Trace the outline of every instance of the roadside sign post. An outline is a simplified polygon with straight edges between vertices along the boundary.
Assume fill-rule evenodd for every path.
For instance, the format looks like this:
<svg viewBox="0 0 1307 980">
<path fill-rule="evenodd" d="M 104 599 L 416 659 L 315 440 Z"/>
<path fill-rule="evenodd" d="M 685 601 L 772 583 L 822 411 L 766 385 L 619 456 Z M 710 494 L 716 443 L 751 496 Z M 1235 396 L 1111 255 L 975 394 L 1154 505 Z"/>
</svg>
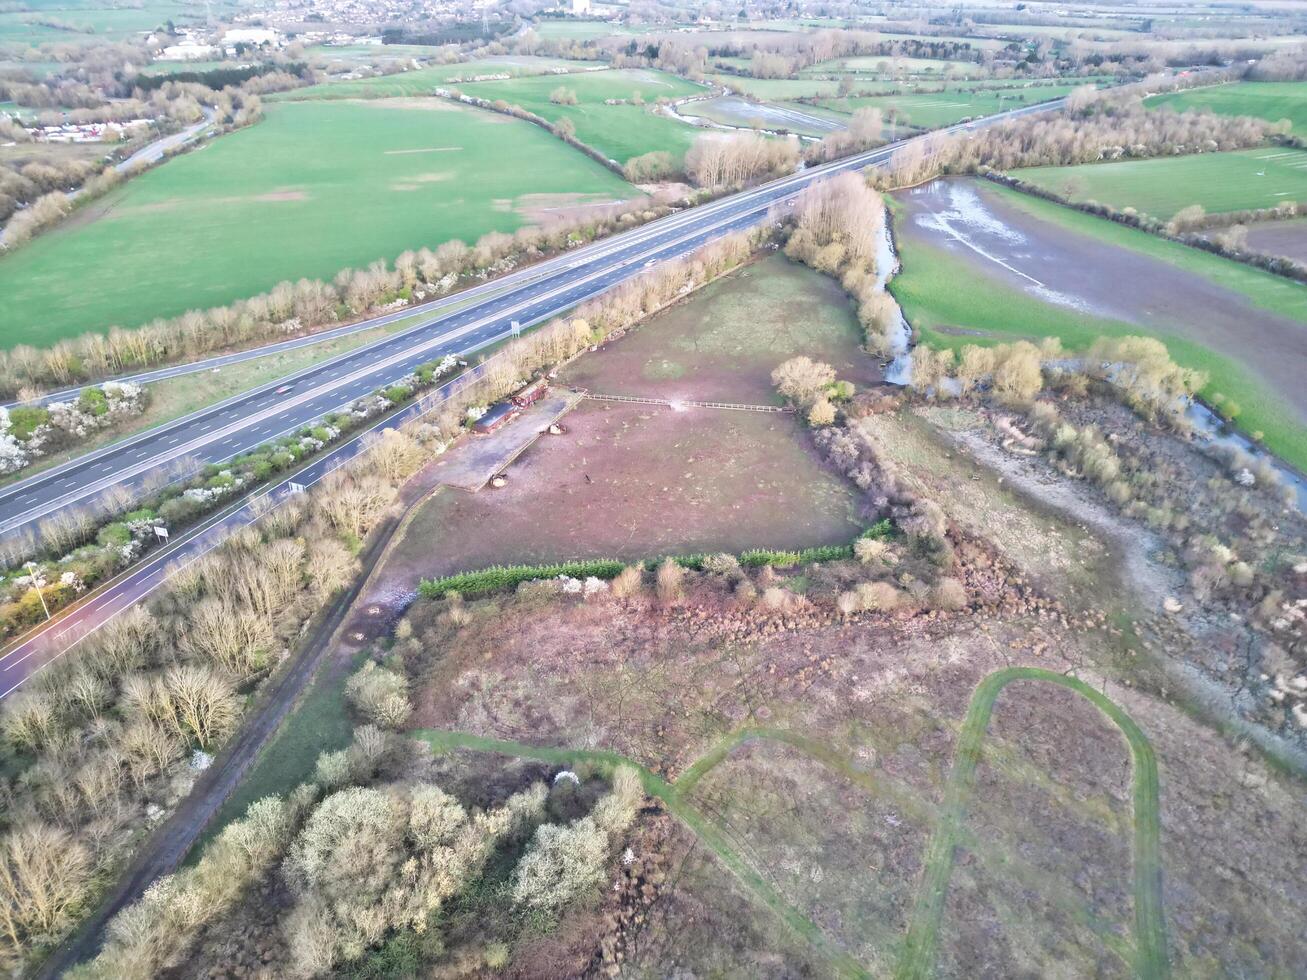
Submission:
<svg viewBox="0 0 1307 980">
<path fill-rule="evenodd" d="M 521 328 L 520 321 L 516 320 L 511 320 L 510 329 L 513 336 L 516 337 L 520 336 L 521 332 Z"/>
<path fill-rule="evenodd" d="M 165 542 L 169 540 L 169 532 L 165 527 L 155 526 L 152 529 L 158 539 Z"/>
<path fill-rule="evenodd" d="M 34 562 L 28 561 L 25 565 L 31 576 L 33 586 L 36 590 L 48 622 L 52 618 L 43 593 L 43 589 L 46 583 L 42 576 L 39 566 Z"/>
<path fill-rule="evenodd" d="M 290 480 L 287 485 L 289 495 L 303 494 L 306 490 L 305 485 Z"/>
</svg>

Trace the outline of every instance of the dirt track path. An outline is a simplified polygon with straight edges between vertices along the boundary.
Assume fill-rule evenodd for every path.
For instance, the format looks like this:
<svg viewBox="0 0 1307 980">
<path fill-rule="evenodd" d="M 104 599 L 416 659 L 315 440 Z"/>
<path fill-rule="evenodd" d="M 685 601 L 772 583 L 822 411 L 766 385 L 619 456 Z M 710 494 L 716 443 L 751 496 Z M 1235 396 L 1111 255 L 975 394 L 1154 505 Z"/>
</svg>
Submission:
<svg viewBox="0 0 1307 980">
<path fill-rule="evenodd" d="M 1120 706 L 1080 679 L 1038 667 L 1008 667 L 987 675 L 973 692 L 957 744 L 940 817 L 928 845 L 923 878 L 895 972 L 896 978 L 925 978 L 931 975 L 957 846 L 973 843 L 964 823 L 983 744 L 997 696 L 1013 681 L 1059 684 L 1087 699 L 1118 727 L 1131 752 L 1133 776 L 1134 832 L 1133 855 L 1134 945 L 1117 951 L 1133 959 L 1135 974 L 1145 980 L 1163 980 L 1169 973 L 1160 852 L 1159 779 L 1155 755 L 1147 736 Z M 698 782 L 744 743 L 760 739 L 780 742 L 798 749 L 821 764 L 858 782 L 868 779 L 820 742 L 781 728 L 745 727 L 728 734 L 685 770 L 674 782 L 669 782 L 633 760 L 610 751 L 533 745 L 461 732 L 428 729 L 413 733 L 437 751 L 464 749 L 542 761 L 570 767 L 584 761 L 608 769 L 623 764 L 636 768 L 646 792 L 661 801 L 671 814 L 687 826 L 755 896 L 823 956 L 837 976 L 869 977 L 868 971 L 794 906 L 733 846 L 725 830 L 688 800 Z"/>
</svg>

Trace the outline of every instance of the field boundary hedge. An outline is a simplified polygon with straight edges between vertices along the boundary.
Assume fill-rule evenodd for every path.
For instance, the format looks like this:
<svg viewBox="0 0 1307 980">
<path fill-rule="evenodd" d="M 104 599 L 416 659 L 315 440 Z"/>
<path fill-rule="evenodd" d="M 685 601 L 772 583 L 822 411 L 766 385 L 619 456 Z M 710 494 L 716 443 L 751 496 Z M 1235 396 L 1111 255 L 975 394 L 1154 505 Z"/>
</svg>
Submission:
<svg viewBox="0 0 1307 980">
<path fill-rule="evenodd" d="M 612 579 L 628 566 L 637 565 L 652 571 L 662 560 L 670 560 L 689 571 L 702 571 L 711 554 L 694 553 L 624 561 L 613 558 L 583 559 L 535 565 L 495 565 L 479 570 L 422 580 L 418 592 L 425 599 L 439 599 L 454 593 L 464 596 L 479 596 L 517 586 L 523 582 L 561 577 Z M 825 545 L 796 550 L 750 549 L 736 556 L 741 566 L 751 568 L 771 567 L 788 568 L 820 562 L 846 560 L 854 558 L 854 546 L 850 545 Z M 893 533 L 889 520 L 881 520 L 858 537 L 865 538 L 883 538 Z"/>
</svg>

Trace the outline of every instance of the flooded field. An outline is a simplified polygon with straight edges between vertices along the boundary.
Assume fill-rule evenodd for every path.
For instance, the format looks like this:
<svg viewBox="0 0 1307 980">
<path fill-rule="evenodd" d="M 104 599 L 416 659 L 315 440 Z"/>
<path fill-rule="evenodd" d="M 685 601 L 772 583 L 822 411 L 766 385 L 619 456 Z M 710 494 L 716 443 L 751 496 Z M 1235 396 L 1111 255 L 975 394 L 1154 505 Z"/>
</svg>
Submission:
<svg viewBox="0 0 1307 980">
<path fill-rule="evenodd" d="M 1307 369 L 1307 324 L 1256 307 L 1244 296 L 1187 269 L 1040 218 L 1012 206 L 991 186 L 971 180 L 944 180 L 898 195 L 904 210 L 896 230 L 906 249 L 916 244 L 944 253 L 974 274 L 1049 307 L 1062 318 L 1110 321 L 1146 332 L 1193 342 L 1247 369 L 1282 398 L 1302 423 L 1307 423 L 1307 388 L 1301 383 Z M 952 325 L 958 332 L 986 334 L 963 321 Z M 1040 335 L 1039 324 L 1033 323 L 1030 335 Z"/>
<path fill-rule="evenodd" d="M 807 136 L 821 136 L 845 127 L 836 119 L 819 116 L 782 105 L 754 102 L 739 96 L 729 95 L 716 98 L 691 102 L 679 108 L 678 115 L 688 120 L 704 119 L 719 124 L 733 127 L 791 132 Z"/>
</svg>

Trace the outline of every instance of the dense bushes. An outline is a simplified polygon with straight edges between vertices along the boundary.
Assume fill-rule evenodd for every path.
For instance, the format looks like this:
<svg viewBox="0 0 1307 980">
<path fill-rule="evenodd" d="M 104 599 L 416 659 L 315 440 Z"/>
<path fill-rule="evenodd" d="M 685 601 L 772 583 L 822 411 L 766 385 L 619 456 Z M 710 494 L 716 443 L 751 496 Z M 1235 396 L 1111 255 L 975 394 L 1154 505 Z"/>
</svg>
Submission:
<svg viewBox="0 0 1307 980">
<path fill-rule="evenodd" d="M 771 378 L 779 393 L 798 410 L 803 412 L 809 424 L 814 427 L 828 426 L 835 421 L 836 413 L 835 404 L 853 397 L 854 389 L 850 383 L 837 381 L 834 369 L 828 364 L 813 361 L 805 356 L 796 356 L 785 361 L 772 372 Z"/>
<path fill-rule="evenodd" d="M 83 910 L 109 869 L 122 860 L 133 839 L 126 831 L 143 822 L 147 809 L 166 809 L 190 788 L 183 760 L 206 763 L 195 751 L 211 752 L 236 727 L 248 692 L 284 656 L 306 622 L 356 572 L 352 551 L 394 498 L 395 488 L 425 460 L 405 434 L 396 432 L 377 444 L 352 467 L 340 470 L 310 494 L 287 501 L 209 555 L 177 570 L 149 609 L 137 606 L 101 628 L 69 655 L 41 671 L 0 707 L 0 733 L 21 761 L 21 772 L 0 784 L 0 854 L 22 842 L 16 835 L 62 832 L 86 852 L 91 875 L 70 878 L 83 884 L 66 908 Z M 159 922 L 142 912 L 120 924 L 128 962 L 161 962 L 149 949 L 171 942 L 168 929 L 184 927 L 193 913 L 174 909 L 175 889 L 227 888 L 198 867 L 154 897 Z M 48 935 L 23 933 L 0 937 L 0 961 L 15 965 Z M 351 773 L 369 772 L 383 734 L 373 729 L 348 760 Z M 359 684 L 359 699 L 387 720 L 398 716 L 392 690 L 374 699 Z M 338 501 L 365 484 L 365 500 L 344 509 L 350 519 L 342 520 Z M 122 973 L 115 966 L 103 976 L 148 975 L 150 970 Z M 72 925 L 72 911 L 60 922 Z"/>
<path fill-rule="evenodd" d="M 295 907 L 285 922 L 285 933 L 298 972 L 310 976 L 322 973 L 341 963 L 356 961 L 395 930 L 425 931 L 429 917 L 478 875 L 489 856 L 505 837 L 538 820 L 544 811 L 545 787 L 538 783 L 510 798 L 503 806 L 490 811 L 469 813 L 459 802 L 432 784 L 380 789 L 350 787 L 327 796 L 312 812 L 286 857 L 282 871 L 297 895 Z"/>
<path fill-rule="evenodd" d="M 884 231 L 885 211 L 878 194 L 869 188 L 860 175 L 845 173 L 809 186 L 798 196 L 785 249 L 787 255 L 837 279 L 855 301 L 869 351 L 884 356 L 894 353 L 894 330 L 899 323 L 898 306 L 881 286 L 877 276 L 890 270 L 877 270 L 876 257 Z"/>
<path fill-rule="evenodd" d="M 612 579 L 626 567 L 620 561 L 608 559 L 589 560 L 565 562 L 539 566 L 497 566 L 478 571 L 458 574 L 434 580 L 423 580 L 419 588 L 420 594 L 427 599 L 441 598 L 454 593 L 471 597 L 512 588 L 525 581 L 559 577 Z"/>
<path fill-rule="evenodd" d="M 316 778 L 299 786 L 283 800 L 269 797 L 252 804 L 244 817 L 225 828 L 193 866 L 155 882 L 141 899 L 110 922 L 106 945 L 96 959 L 72 971 L 81 980 L 147 978 L 179 965 L 205 926 L 218 925 L 253 885 L 278 872 L 293 896 L 293 906 L 281 925 L 285 951 L 298 976 L 314 976 L 365 963 L 371 968 L 414 939 L 430 939 L 411 948 L 405 959 L 413 970 L 424 956 L 442 951 L 441 909 L 478 885 L 492 856 L 507 866 L 508 880 L 495 885 L 505 902 L 551 917 L 569 903 L 592 898 L 609 862 L 613 846 L 633 821 L 644 794 L 639 773 L 627 766 L 615 767 L 609 789 L 587 814 L 568 824 L 545 823 L 548 792 L 543 783 L 531 783 L 491 809 L 472 809 L 427 780 L 371 785 L 381 766 L 394 770 L 397 747 L 359 728 L 353 749 L 371 741 L 371 763 L 335 783 Z M 330 769 L 325 753 L 317 769 Z"/>
<path fill-rule="evenodd" d="M 1025 340 L 990 346 L 966 345 L 959 352 L 919 345 L 913 352 L 911 385 L 915 390 L 938 397 L 966 395 L 985 385 L 1003 404 L 1026 405 L 1047 387 L 1083 392 L 1092 381 L 1103 385 L 1144 418 L 1183 428 L 1187 401 L 1207 383 L 1205 374 L 1175 364 L 1162 341 L 1150 337 L 1129 336 L 1098 339 L 1083 356 L 1067 355 L 1056 338 L 1047 338 L 1038 346 Z"/>
<path fill-rule="evenodd" d="M 149 402 L 149 391 L 142 386 L 129 383 L 107 382 L 101 386 L 84 388 L 76 398 L 37 406 L 23 406 L 10 409 L 0 406 L 0 474 L 16 473 L 35 459 L 77 443 L 95 431 L 109 427 L 122 420 L 142 413 Z"/>
</svg>

